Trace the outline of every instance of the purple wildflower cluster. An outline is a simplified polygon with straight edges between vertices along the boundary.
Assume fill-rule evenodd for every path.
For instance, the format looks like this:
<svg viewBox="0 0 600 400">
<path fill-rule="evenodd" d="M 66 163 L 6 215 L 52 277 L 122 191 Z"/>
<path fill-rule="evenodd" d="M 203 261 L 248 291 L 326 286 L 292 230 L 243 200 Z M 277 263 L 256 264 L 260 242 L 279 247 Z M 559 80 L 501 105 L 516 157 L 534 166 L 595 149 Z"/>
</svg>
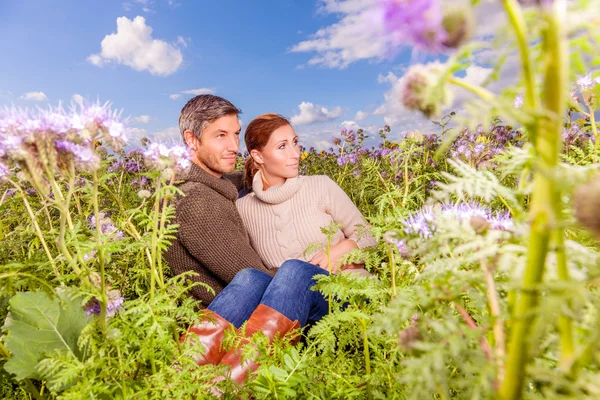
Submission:
<svg viewBox="0 0 600 400">
<path fill-rule="evenodd" d="M 502 214 L 494 213 L 488 208 L 472 202 L 458 205 L 450 204 L 445 204 L 436 207 L 426 206 L 403 221 L 404 230 L 407 234 L 418 235 L 424 238 L 428 238 L 432 236 L 435 230 L 436 220 L 439 214 L 444 217 L 450 219 L 455 219 L 459 221 L 470 220 L 474 217 L 479 217 L 485 219 L 490 225 L 491 229 L 506 230 L 510 230 L 513 226 L 513 222 L 509 214 Z"/>
<path fill-rule="evenodd" d="M 572 146 L 580 147 L 585 144 L 589 142 L 595 143 L 595 138 L 591 130 L 581 126 L 581 124 L 576 122 L 571 124 L 568 126 L 563 128 L 561 135 L 565 145 L 565 150 L 567 154 Z"/>
<path fill-rule="evenodd" d="M 121 295 L 120 291 L 116 289 L 112 289 L 107 291 L 107 304 L 106 311 L 107 317 L 112 317 L 121 309 L 124 302 L 124 298 Z M 90 299 L 83 308 L 87 316 L 94 315 L 100 315 L 101 309 L 100 301 L 96 297 Z"/>
<path fill-rule="evenodd" d="M 478 168 L 488 168 L 494 165 L 492 160 L 495 156 L 504 152 L 507 145 L 511 145 L 521 147 L 525 144 L 525 140 L 519 131 L 513 130 L 511 127 L 498 124 L 494 124 L 488 132 L 482 126 L 478 126 L 474 132 L 466 129 L 460 134 L 458 138 L 452 145 L 450 150 L 450 154 L 452 158 L 458 159 Z"/>
<path fill-rule="evenodd" d="M 339 156 L 337 160 L 338 166 L 343 166 L 347 164 L 357 164 L 359 159 L 359 155 L 356 153 L 351 153 Z"/>
<path fill-rule="evenodd" d="M 144 158 L 146 162 L 147 167 L 153 170 L 161 172 L 167 179 L 171 177 L 172 174 L 187 171 L 191 165 L 189 150 L 183 146 L 176 145 L 170 148 L 163 144 L 155 143 L 151 143 L 143 153 Z"/>
<path fill-rule="evenodd" d="M 0 161 L 9 167 L 15 165 L 24 166 L 43 166 L 47 169 L 66 168 L 72 163 L 78 170 L 91 171 L 100 167 L 100 159 L 94 150 L 95 143 L 101 140 L 107 143 L 116 151 L 121 150 L 127 142 L 126 129 L 119 120 L 120 116 L 117 112 L 112 112 L 108 103 L 102 105 L 96 104 L 86 107 L 72 107 L 68 112 L 61 107 L 34 111 L 15 108 L 5 108 L 0 111 Z"/>
<path fill-rule="evenodd" d="M 117 229 L 110 218 L 105 213 L 101 212 L 99 214 L 99 221 L 101 232 L 105 235 L 110 237 L 115 240 L 122 240 L 124 235 L 122 231 Z M 93 214 L 89 218 L 89 225 L 90 229 L 96 229 L 96 218 Z"/>
</svg>

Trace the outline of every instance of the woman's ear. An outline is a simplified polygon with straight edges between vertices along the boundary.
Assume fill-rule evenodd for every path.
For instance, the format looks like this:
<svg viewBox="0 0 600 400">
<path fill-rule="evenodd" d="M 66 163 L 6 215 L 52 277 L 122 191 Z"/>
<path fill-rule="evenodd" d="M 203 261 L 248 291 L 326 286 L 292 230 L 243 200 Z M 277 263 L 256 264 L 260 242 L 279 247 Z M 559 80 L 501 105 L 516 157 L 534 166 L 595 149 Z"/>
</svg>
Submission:
<svg viewBox="0 0 600 400">
<path fill-rule="evenodd" d="M 254 149 L 250 151 L 250 156 L 253 158 L 255 163 L 259 166 L 265 163 L 264 162 L 262 155 L 259 150 Z"/>
</svg>

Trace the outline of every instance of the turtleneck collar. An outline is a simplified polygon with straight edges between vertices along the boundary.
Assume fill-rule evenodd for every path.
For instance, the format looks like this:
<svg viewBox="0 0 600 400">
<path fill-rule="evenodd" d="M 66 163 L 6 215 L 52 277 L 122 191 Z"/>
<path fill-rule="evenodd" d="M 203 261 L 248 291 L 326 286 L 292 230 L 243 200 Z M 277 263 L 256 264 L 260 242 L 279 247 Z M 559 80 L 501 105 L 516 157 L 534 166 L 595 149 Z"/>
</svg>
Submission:
<svg viewBox="0 0 600 400">
<path fill-rule="evenodd" d="M 261 173 L 259 170 L 253 178 L 253 191 L 258 199 L 266 203 L 273 204 L 280 204 L 292 198 L 302 185 L 304 181 L 304 177 L 300 176 L 293 178 L 288 178 L 283 184 L 270 187 L 267 190 L 263 190 L 263 182 L 261 178 Z"/>
<path fill-rule="evenodd" d="M 222 177 L 218 178 L 204 170 L 203 168 L 194 163 L 193 162 L 191 167 L 185 178 L 185 181 L 199 182 L 211 188 L 231 201 L 235 201 L 238 197 L 238 193 L 236 188 L 231 181 Z"/>
</svg>

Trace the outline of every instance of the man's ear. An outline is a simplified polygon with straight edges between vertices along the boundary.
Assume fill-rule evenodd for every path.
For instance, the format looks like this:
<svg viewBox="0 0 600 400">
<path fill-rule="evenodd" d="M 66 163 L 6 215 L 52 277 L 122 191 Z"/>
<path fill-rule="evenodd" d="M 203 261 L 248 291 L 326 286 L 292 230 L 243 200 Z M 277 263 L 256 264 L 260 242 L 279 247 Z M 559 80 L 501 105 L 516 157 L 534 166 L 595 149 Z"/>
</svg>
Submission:
<svg viewBox="0 0 600 400">
<path fill-rule="evenodd" d="M 185 132 L 184 130 L 184 135 L 185 143 L 188 145 L 186 146 L 193 149 L 199 145 L 198 141 L 191 131 L 190 130 L 186 130 Z"/>
<path fill-rule="evenodd" d="M 250 151 L 250 155 L 254 160 L 255 163 L 259 165 L 265 164 L 264 163 L 264 161 L 262 155 L 258 150 L 254 149 Z"/>
</svg>

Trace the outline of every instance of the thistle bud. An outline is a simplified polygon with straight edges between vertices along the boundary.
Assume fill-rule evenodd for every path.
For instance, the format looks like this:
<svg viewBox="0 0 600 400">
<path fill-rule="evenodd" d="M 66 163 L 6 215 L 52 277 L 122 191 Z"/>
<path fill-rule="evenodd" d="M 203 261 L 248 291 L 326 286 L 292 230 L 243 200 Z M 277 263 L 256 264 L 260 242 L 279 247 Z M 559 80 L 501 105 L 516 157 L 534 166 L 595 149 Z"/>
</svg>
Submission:
<svg viewBox="0 0 600 400">
<path fill-rule="evenodd" d="M 578 187 L 574 195 L 574 208 L 576 220 L 592 232 L 600 239 L 600 213 L 597 212 L 600 208 L 600 174 L 595 176 L 588 182 Z"/>
<path fill-rule="evenodd" d="M 147 199 L 151 197 L 152 195 L 150 191 L 149 190 L 141 189 L 137 194 L 138 197 L 142 199 Z"/>
<path fill-rule="evenodd" d="M 443 72 L 444 66 L 438 62 L 435 62 L 425 65 L 418 64 L 411 67 L 404 77 L 404 85 L 402 89 L 402 101 L 404 106 L 410 110 L 419 110 L 427 117 L 439 115 L 443 107 L 450 102 L 447 92 L 436 93 L 435 91 L 438 87 L 440 76 Z"/>
<path fill-rule="evenodd" d="M 442 21 L 442 26 L 447 33 L 446 39 L 442 41 L 442 45 L 449 48 L 458 48 L 470 38 L 473 30 L 473 15 L 469 6 L 455 7 L 454 5 L 449 9 L 447 9 L 444 13 Z"/>
<path fill-rule="evenodd" d="M 481 234 L 486 232 L 489 229 L 490 225 L 489 221 L 485 218 L 481 216 L 477 215 L 470 218 L 470 224 L 473 229 L 477 234 Z"/>
<path fill-rule="evenodd" d="M 398 344 L 401 349 L 405 352 L 409 352 L 413 350 L 415 343 L 422 340 L 422 336 L 418 326 L 419 314 L 414 314 L 411 318 L 410 322 L 410 326 L 400 332 L 398 340 Z"/>
</svg>

